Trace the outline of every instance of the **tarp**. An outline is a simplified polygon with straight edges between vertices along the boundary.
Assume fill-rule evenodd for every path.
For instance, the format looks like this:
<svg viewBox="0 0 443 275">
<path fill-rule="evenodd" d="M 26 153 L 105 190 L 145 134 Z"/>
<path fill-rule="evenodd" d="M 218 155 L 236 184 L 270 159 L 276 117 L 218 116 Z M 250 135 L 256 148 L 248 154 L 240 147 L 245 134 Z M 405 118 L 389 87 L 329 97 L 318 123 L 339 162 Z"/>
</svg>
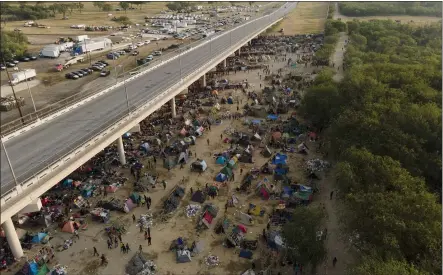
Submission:
<svg viewBox="0 0 443 275">
<path fill-rule="evenodd" d="M 221 156 L 220 156 L 216 159 L 216 163 L 219 164 L 224 165 L 226 162 L 227 161 L 225 157 Z"/>
<path fill-rule="evenodd" d="M 227 180 L 227 176 L 224 174 L 220 173 L 216 176 L 215 180 L 219 182 L 223 182 Z"/>
<path fill-rule="evenodd" d="M 183 152 L 181 152 L 178 158 L 177 163 L 187 163 L 188 159 L 188 157 L 187 153 Z"/>
<path fill-rule="evenodd" d="M 267 116 L 267 118 L 274 121 L 278 119 L 278 115 L 275 115 L 271 114 Z"/>
<path fill-rule="evenodd" d="M 132 200 L 133 199 L 127 199 L 124 206 L 124 211 L 127 213 L 137 206 Z"/>
<path fill-rule="evenodd" d="M 190 262 L 191 260 L 191 255 L 189 251 L 187 250 L 177 250 L 176 253 L 176 259 L 177 263 L 183 263 Z"/>
<path fill-rule="evenodd" d="M 267 146 L 263 149 L 262 153 L 264 157 L 269 157 L 273 154 L 272 153 L 268 147 Z"/>
<path fill-rule="evenodd" d="M 136 205 L 140 199 L 140 195 L 138 193 L 134 192 L 128 197 L 132 200 L 132 203 L 133 201 Z"/>
<path fill-rule="evenodd" d="M 37 275 L 38 271 L 38 264 L 34 261 L 30 262 L 26 262 L 22 268 L 17 274 L 24 275 Z"/>
<path fill-rule="evenodd" d="M 286 164 L 287 157 L 288 156 L 283 154 L 277 153 L 273 159 L 272 162 L 272 164 Z"/>
<path fill-rule="evenodd" d="M 69 221 L 65 223 L 62 229 L 62 232 L 74 233 L 75 230 L 74 225 L 75 223 L 80 229 L 80 224 L 76 222 L 72 221 Z"/>
<path fill-rule="evenodd" d="M 227 166 L 226 166 L 219 172 L 225 175 L 229 178 L 233 175 L 232 169 Z"/>
<path fill-rule="evenodd" d="M 173 168 L 176 164 L 174 160 L 172 159 L 174 158 L 168 157 L 170 158 L 165 158 L 163 162 L 163 164 L 164 168 L 168 169 L 169 168 Z"/>
<path fill-rule="evenodd" d="M 37 233 L 32 239 L 32 243 L 39 243 L 48 235 L 45 233 L 39 232 L 41 233 Z"/>
<path fill-rule="evenodd" d="M 239 258 L 240 257 L 248 259 L 252 259 L 253 254 L 252 251 L 247 250 L 243 249 L 242 249 L 239 254 Z"/>
<path fill-rule="evenodd" d="M 46 274 L 50 271 L 46 264 L 43 264 L 40 268 L 37 274 L 38 275 L 48 275 Z"/>
<path fill-rule="evenodd" d="M 236 167 L 236 165 L 237 161 L 234 159 L 230 159 L 227 165 L 227 167 L 231 168 L 231 169 Z"/>
<path fill-rule="evenodd" d="M 191 164 L 193 169 L 200 171 L 205 171 L 207 169 L 207 165 L 205 161 L 203 160 L 198 160 L 196 161 Z"/>
</svg>

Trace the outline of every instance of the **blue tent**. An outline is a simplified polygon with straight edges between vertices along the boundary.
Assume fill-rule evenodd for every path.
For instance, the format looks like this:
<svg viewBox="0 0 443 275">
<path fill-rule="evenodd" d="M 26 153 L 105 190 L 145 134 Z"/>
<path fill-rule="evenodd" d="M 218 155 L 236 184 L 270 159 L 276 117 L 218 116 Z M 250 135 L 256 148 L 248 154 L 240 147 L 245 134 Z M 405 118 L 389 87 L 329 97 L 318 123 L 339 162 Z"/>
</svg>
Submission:
<svg viewBox="0 0 443 275">
<path fill-rule="evenodd" d="M 41 243 L 41 241 L 48 235 L 45 233 L 39 232 L 41 233 L 39 233 L 32 238 L 32 243 Z"/>
<path fill-rule="evenodd" d="M 220 173 L 216 176 L 215 180 L 219 182 L 223 182 L 227 180 L 227 176 L 224 174 Z"/>
<path fill-rule="evenodd" d="M 287 170 L 282 168 L 277 168 L 273 171 L 275 171 L 275 174 L 280 175 L 285 175 L 287 174 Z"/>
<path fill-rule="evenodd" d="M 216 163 L 221 165 L 225 165 L 226 163 L 226 158 L 224 156 L 220 156 L 216 159 Z"/>
<path fill-rule="evenodd" d="M 25 263 L 25 264 L 20 271 L 19 274 L 28 275 L 34 275 L 38 274 L 38 265 L 37 263 L 33 261 L 34 262 L 29 262 Z"/>
<path fill-rule="evenodd" d="M 276 165 L 279 164 L 286 164 L 287 157 L 288 156 L 283 154 L 277 153 L 273 159 L 272 162 L 272 164 Z"/>
<path fill-rule="evenodd" d="M 290 186 L 283 186 L 282 195 L 284 197 L 291 197 L 294 191 Z"/>
<path fill-rule="evenodd" d="M 251 119 L 251 123 L 255 125 L 257 124 L 260 125 L 261 124 L 261 120 L 257 119 L 253 119 L 252 121 Z"/>
<path fill-rule="evenodd" d="M 253 254 L 252 251 L 247 250 L 243 249 L 242 249 L 239 254 L 239 258 L 240 257 L 248 259 L 252 259 Z"/>
<path fill-rule="evenodd" d="M 274 121 L 278 119 L 278 115 L 275 115 L 271 114 L 267 116 L 267 118 Z"/>
<path fill-rule="evenodd" d="M 68 188 L 72 187 L 73 181 L 72 179 L 65 179 L 62 185 L 63 185 L 64 188 Z"/>
<path fill-rule="evenodd" d="M 228 105 L 229 104 L 233 104 L 233 100 L 232 97 L 229 97 L 227 100 Z"/>
</svg>

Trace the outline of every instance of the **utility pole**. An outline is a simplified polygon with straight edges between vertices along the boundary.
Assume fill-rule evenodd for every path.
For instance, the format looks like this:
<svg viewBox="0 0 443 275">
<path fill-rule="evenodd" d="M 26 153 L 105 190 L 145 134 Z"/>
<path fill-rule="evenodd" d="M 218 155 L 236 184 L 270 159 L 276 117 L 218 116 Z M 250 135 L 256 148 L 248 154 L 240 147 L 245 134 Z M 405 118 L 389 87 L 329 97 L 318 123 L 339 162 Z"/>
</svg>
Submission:
<svg viewBox="0 0 443 275">
<path fill-rule="evenodd" d="M 16 102 L 16 105 L 18 109 L 22 123 L 25 124 L 25 123 L 21 109 L 18 99 L 16 95 L 14 87 L 13 87 L 9 73 L 9 72 L 7 69 L 6 72 L 8 79 L 9 80 L 13 95 Z M 3 56 L 3 62 L 5 65 L 5 67 L 7 63 L 5 61 Z"/>
</svg>

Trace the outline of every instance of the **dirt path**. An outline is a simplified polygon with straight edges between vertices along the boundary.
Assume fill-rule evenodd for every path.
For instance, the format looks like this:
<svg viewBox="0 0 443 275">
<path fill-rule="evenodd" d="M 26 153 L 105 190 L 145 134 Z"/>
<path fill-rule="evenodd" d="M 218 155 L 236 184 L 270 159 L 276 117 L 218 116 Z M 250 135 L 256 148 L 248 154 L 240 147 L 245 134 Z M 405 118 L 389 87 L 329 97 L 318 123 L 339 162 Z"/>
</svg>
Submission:
<svg viewBox="0 0 443 275">
<path fill-rule="evenodd" d="M 328 253 L 327 258 L 321 267 L 318 268 L 318 274 L 337 275 L 341 275 L 345 274 L 346 266 L 352 262 L 352 255 L 348 248 L 346 240 L 341 234 L 339 227 L 339 221 L 338 212 L 340 208 L 339 200 L 338 202 L 335 197 L 336 193 L 335 184 L 332 172 L 324 176 L 321 181 L 320 202 L 324 204 L 327 215 L 327 220 L 325 225 L 327 232 L 326 246 Z M 339 41 L 336 46 L 334 54 L 331 57 L 331 61 L 336 72 L 334 79 L 336 82 L 342 80 L 344 76 L 343 67 L 343 62 L 345 50 L 345 42 L 348 38 L 348 35 L 343 31 L 340 35 Z M 334 15 L 334 19 L 339 18 L 337 3 Z M 332 263 L 335 256 L 338 259 L 335 268 Z"/>
</svg>

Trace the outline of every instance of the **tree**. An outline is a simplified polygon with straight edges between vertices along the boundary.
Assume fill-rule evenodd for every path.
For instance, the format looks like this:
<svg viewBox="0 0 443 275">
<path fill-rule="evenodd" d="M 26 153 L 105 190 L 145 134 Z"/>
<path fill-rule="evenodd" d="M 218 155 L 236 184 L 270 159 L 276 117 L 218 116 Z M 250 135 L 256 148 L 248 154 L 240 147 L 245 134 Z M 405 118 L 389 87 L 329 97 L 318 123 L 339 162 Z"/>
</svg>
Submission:
<svg viewBox="0 0 443 275">
<path fill-rule="evenodd" d="M 293 221 L 284 225 L 282 231 L 282 235 L 287 252 L 288 257 L 294 262 L 298 262 L 304 266 L 310 266 L 313 271 L 315 270 L 316 266 L 323 261 L 327 253 L 324 243 L 324 238 L 318 239 L 316 233 L 324 229 L 322 226 L 324 215 L 322 208 L 318 207 L 297 207 L 292 214 Z"/>
<path fill-rule="evenodd" d="M 49 10 L 53 11 L 52 12 L 52 16 L 55 17 L 55 15 L 59 8 L 59 6 L 58 8 L 59 4 L 53 4 L 49 6 Z"/>
<path fill-rule="evenodd" d="M 66 16 L 66 12 L 67 12 L 69 8 L 68 4 L 64 4 L 64 3 L 62 4 L 58 4 L 57 7 L 57 11 L 63 15 L 63 18 L 67 17 Z"/>
<path fill-rule="evenodd" d="M 67 4 L 69 10 L 69 14 L 72 15 L 72 14 L 75 8 L 76 10 L 77 6 L 77 3 L 69 3 L 71 4 Z"/>
<path fill-rule="evenodd" d="M 387 261 L 379 259 L 375 259 L 368 257 L 364 257 L 357 266 L 353 267 L 348 273 L 350 275 L 391 275 L 395 274 L 410 275 L 427 275 L 428 273 L 417 270 L 415 267 L 403 261 L 399 261 L 391 260 Z"/>
<path fill-rule="evenodd" d="M 253 1 L 249 1 L 248 3 L 251 8 L 254 3 Z"/>
<path fill-rule="evenodd" d="M 77 8 L 79 12 L 80 13 L 81 13 L 84 7 L 84 4 L 82 2 L 78 2 L 77 4 Z"/>
<path fill-rule="evenodd" d="M 27 48 L 28 41 L 25 35 L 20 32 L 1 31 L 0 33 L 1 37 L 0 42 L 0 51 L 1 63 L 4 60 L 11 59 L 15 56 L 21 56 L 26 52 Z"/>
<path fill-rule="evenodd" d="M 99 8 L 97 9 L 102 10 L 104 5 L 107 3 L 103 2 L 100 2 L 96 1 L 98 2 L 93 2 L 93 6 Z"/>
<path fill-rule="evenodd" d="M 109 3 L 105 3 L 102 7 L 102 11 L 103 11 L 107 12 L 112 11 L 112 7 Z"/>
<path fill-rule="evenodd" d="M 129 3 L 127 2 L 119 2 L 119 6 L 125 11 L 126 14 L 126 12 L 129 7 Z"/>
<path fill-rule="evenodd" d="M 188 10 L 195 6 L 195 3 L 191 2 L 170 2 L 166 5 L 169 10 L 178 12 L 184 10 Z"/>
</svg>

